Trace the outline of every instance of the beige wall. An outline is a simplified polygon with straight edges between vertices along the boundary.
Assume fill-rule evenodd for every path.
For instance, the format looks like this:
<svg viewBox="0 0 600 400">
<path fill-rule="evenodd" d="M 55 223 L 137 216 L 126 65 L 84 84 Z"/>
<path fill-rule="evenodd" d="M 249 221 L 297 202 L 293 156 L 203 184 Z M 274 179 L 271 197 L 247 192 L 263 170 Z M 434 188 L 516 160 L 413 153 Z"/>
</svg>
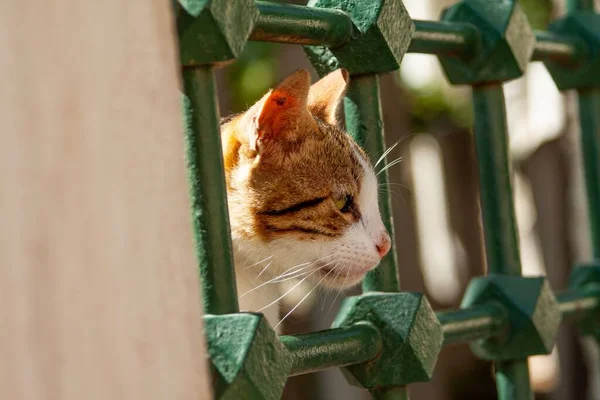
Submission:
<svg viewBox="0 0 600 400">
<path fill-rule="evenodd" d="M 122 1 L 8 0 L 0 4 L 0 399 L 200 399 L 209 397 L 201 329 L 201 309 L 188 210 L 179 109 L 176 56 L 169 0 L 148 0 L 142 3 Z"/>
</svg>

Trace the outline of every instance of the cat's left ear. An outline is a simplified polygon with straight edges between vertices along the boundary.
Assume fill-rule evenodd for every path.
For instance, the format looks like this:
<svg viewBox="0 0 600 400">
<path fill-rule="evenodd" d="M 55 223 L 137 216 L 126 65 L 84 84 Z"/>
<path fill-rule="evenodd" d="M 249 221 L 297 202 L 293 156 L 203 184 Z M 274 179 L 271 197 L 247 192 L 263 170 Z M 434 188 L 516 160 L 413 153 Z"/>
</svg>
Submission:
<svg viewBox="0 0 600 400">
<path fill-rule="evenodd" d="M 337 110 L 345 94 L 349 77 L 347 70 L 340 68 L 330 73 L 311 86 L 309 92 L 307 105 L 310 112 L 316 117 L 328 123 L 335 125 L 337 124 Z"/>
<path fill-rule="evenodd" d="M 310 73 L 305 70 L 298 70 L 269 92 L 246 113 L 254 120 L 248 133 L 248 144 L 250 149 L 259 151 L 266 144 L 272 141 L 294 141 L 301 135 L 305 134 L 315 127 L 316 123 L 307 110 L 307 101 L 310 84 Z"/>
</svg>

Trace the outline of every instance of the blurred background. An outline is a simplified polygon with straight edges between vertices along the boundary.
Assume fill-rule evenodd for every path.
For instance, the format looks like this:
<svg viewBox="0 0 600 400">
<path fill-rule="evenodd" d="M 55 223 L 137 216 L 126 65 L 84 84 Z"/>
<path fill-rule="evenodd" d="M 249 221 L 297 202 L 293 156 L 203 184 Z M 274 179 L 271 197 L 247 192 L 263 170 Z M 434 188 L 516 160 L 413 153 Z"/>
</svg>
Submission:
<svg viewBox="0 0 600 400">
<path fill-rule="evenodd" d="M 435 56 L 407 54 L 399 71 L 381 77 L 381 91 L 387 146 L 398 144 L 388 156 L 388 163 L 401 157 L 402 161 L 390 169 L 390 184 L 385 190 L 392 195 L 401 286 L 403 290 L 425 292 L 436 310 L 458 307 L 465 288 L 471 277 L 485 273 L 485 264 L 472 133 L 472 114 L 469 87 L 453 87 L 448 84 Z M 511 153 L 513 162 L 515 204 L 521 242 L 521 256 L 525 275 L 547 275 L 555 291 L 564 288 L 571 268 L 578 260 L 590 259 L 590 252 L 578 136 L 576 98 L 570 93 L 560 94 L 542 64 L 533 62 L 524 78 L 505 84 Z M 300 46 L 249 42 L 241 59 L 219 71 L 218 80 L 221 116 L 245 110 L 280 80 L 300 67 L 313 71 L 313 81 L 318 78 Z M 573 326 L 564 323 L 553 354 L 530 358 L 531 377 L 537 400 L 600 399 L 596 347 L 576 335 Z M 410 385 L 412 400 L 496 399 L 492 364 L 475 359 L 466 345 L 444 346 L 432 383 Z M 316 374 L 290 378 L 284 396 L 285 400 L 308 399 L 371 399 L 364 390 L 348 386 L 339 370 L 329 370 Z M 297 333 L 328 328 L 339 307 L 340 297 L 333 293 L 314 293 L 285 320 L 284 333 Z M 542 0 L 520 0 L 534 29 L 544 29 L 549 21 L 564 13 L 564 1 Z M 413 19 L 438 19 L 442 9 L 455 2 L 450 0 L 403 0 Z M 304 295 L 299 292 L 294 298 L 287 297 L 283 312 L 287 313 Z M 305 1 L 286 1 L 293 4 L 305 4 Z"/>
</svg>

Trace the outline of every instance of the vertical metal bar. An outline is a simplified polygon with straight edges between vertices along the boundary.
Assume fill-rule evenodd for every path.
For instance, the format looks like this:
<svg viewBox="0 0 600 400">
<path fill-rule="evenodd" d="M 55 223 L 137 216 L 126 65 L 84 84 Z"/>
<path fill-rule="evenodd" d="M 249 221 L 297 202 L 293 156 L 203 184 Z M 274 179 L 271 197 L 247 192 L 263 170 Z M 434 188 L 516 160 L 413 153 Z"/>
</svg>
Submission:
<svg viewBox="0 0 600 400">
<path fill-rule="evenodd" d="M 600 89 L 596 88 L 578 90 L 578 100 L 582 150 L 587 196 L 588 211 L 590 223 L 590 232 L 593 255 L 594 259 L 600 259 Z M 595 12 L 595 0 L 567 0 L 567 12 L 584 11 Z"/>
<path fill-rule="evenodd" d="M 183 103 L 186 143 L 186 158 L 192 203 L 193 223 L 203 294 L 203 301 L 206 314 L 222 314 L 239 312 L 238 306 L 228 214 L 226 189 L 223 168 L 218 106 L 213 68 L 209 66 L 201 66 L 192 68 L 184 68 L 182 73 L 184 88 Z"/>
<path fill-rule="evenodd" d="M 521 275 L 521 267 L 519 253 L 519 247 L 513 203 L 507 141 L 508 137 L 504 96 L 502 86 L 498 84 L 473 87 L 473 103 L 475 119 L 475 139 L 478 162 L 481 200 L 488 269 L 488 273 L 512 275 Z M 500 400 L 533 400 L 527 363 L 527 359 L 496 363 L 497 391 Z"/>
<path fill-rule="evenodd" d="M 375 400 L 408 400 L 409 398 L 406 388 L 402 387 L 395 388 L 387 389 L 382 389 L 371 391 L 372 398 Z"/>
<path fill-rule="evenodd" d="M 370 157 L 373 165 L 385 150 L 384 132 L 379 89 L 379 79 L 377 75 L 351 76 L 344 104 L 347 130 L 364 149 Z M 377 269 L 368 273 L 363 282 L 363 291 L 376 291 L 395 292 L 399 291 L 399 280 L 397 270 L 397 258 L 395 249 L 394 230 L 391 208 L 391 200 L 388 193 L 379 197 L 379 205 L 383 220 L 392 240 L 392 248 L 386 257 L 381 262 Z M 388 174 L 386 170 L 378 176 L 380 184 L 388 184 Z M 379 168 L 385 168 L 385 160 L 379 164 L 384 164 Z"/>
<path fill-rule="evenodd" d="M 596 88 L 578 90 L 579 115 L 581 130 L 581 146 L 583 155 L 583 159 L 587 196 L 588 211 L 590 223 L 590 232 L 594 259 L 600 259 L 600 89 Z"/>
<path fill-rule="evenodd" d="M 365 150 L 374 164 L 383 153 L 385 149 L 385 141 L 379 87 L 379 79 L 377 74 L 351 77 L 349 85 L 344 102 L 344 106 L 347 130 Z M 395 247 L 394 230 L 390 195 L 386 193 L 379 196 L 379 205 L 383 221 L 391 237 L 392 247 L 388 254 L 374 271 L 369 272 L 363 281 L 363 291 L 375 291 L 396 292 L 400 290 L 397 268 L 397 259 Z M 406 387 L 395 387 L 391 388 L 384 388 L 371 392 L 374 399 L 397 400 L 408 400 L 408 393 Z M 388 172 L 385 171 L 378 175 L 380 184 L 388 184 Z M 379 164 L 384 164 L 379 168 L 385 168 L 387 162 L 384 160 Z"/>
<path fill-rule="evenodd" d="M 497 85 L 473 87 L 473 102 L 475 118 L 475 142 L 480 184 L 480 198 L 483 217 L 488 273 L 495 273 L 513 275 L 521 275 L 520 255 L 511 185 L 511 169 L 508 160 L 506 117 L 503 91 L 501 86 Z"/>
</svg>

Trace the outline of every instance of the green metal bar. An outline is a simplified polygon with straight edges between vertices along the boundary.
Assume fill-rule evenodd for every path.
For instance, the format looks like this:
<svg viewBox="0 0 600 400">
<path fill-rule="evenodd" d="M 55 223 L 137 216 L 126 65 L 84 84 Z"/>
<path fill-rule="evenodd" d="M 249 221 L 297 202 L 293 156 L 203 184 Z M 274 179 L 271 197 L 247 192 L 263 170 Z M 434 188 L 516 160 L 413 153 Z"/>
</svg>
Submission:
<svg viewBox="0 0 600 400">
<path fill-rule="evenodd" d="M 433 21 L 428 21 L 414 20 L 415 28 L 408 52 L 442 55 L 453 55 L 466 58 L 476 52 L 479 44 L 479 31 L 474 25 L 463 23 L 453 23 Z"/>
<path fill-rule="evenodd" d="M 353 76 L 350 80 L 344 103 L 347 130 L 365 150 L 374 164 L 385 150 L 385 142 L 379 88 L 379 79 L 377 75 L 365 75 L 361 76 Z M 399 280 L 397 270 L 397 258 L 395 249 L 394 232 L 392 217 L 390 196 L 386 194 L 379 197 L 379 205 L 383 220 L 392 240 L 392 248 L 386 257 L 381 262 L 377 269 L 368 273 L 363 282 L 363 291 L 376 291 L 395 292 L 399 291 Z M 379 182 L 383 184 L 388 183 L 388 175 L 385 171 L 379 175 Z M 385 168 L 386 164 L 385 160 L 379 164 L 383 164 L 381 169 Z"/>
<path fill-rule="evenodd" d="M 291 354 L 293 359 L 293 364 L 290 375 L 292 376 L 314 372 L 333 367 L 338 367 L 365 362 L 377 357 L 382 347 L 381 337 L 377 328 L 367 322 L 344 328 L 338 328 L 298 335 L 280 336 L 281 341 Z"/>
<path fill-rule="evenodd" d="M 499 85 L 473 87 L 473 102 L 475 121 L 475 141 L 479 172 L 481 201 L 488 268 L 488 273 L 494 273 L 512 275 L 521 275 L 521 270 L 519 248 L 511 185 L 511 172 L 508 157 L 506 115 L 503 90 Z"/>
<path fill-rule="evenodd" d="M 563 318 L 573 318 L 575 319 L 582 318 L 592 313 L 597 313 L 600 309 L 600 288 L 596 287 L 582 287 L 575 289 L 570 289 L 556 295 L 557 300 L 559 303 Z"/>
<path fill-rule="evenodd" d="M 600 88 L 593 88 L 578 91 L 579 115 L 581 130 L 581 146 L 583 154 L 583 158 L 587 196 L 588 209 L 593 255 L 596 259 L 600 258 Z"/>
<path fill-rule="evenodd" d="M 517 361 L 496 362 L 495 367 L 496 385 L 499 399 L 534 400 L 534 396 L 531 389 L 529 370 L 528 365 L 526 360 Z"/>
<path fill-rule="evenodd" d="M 322 45 L 330 47 L 340 46 L 350 40 L 353 32 L 353 24 L 349 16 L 340 10 L 291 5 L 259 1 L 255 2 L 260 12 L 258 19 L 250 36 L 250 40 L 300 44 L 305 45 Z"/>
<path fill-rule="evenodd" d="M 384 389 L 370 391 L 371 396 L 375 400 L 408 400 L 409 398 L 407 390 L 403 387 L 396 387 L 398 388 Z"/>
<path fill-rule="evenodd" d="M 536 42 L 532 57 L 532 61 L 555 61 L 567 64 L 574 64 L 583 59 L 587 56 L 587 45 L 580 40 L 576 38 L 561 36 L 551 32 L 541 31 L 535 31 Z"/>
<path fill-rule="evenodd" d="M 377 74 L 353 76 L 349 83 L 344 103 L 347 130 L 365 150 L 374 164 L 385 150 L 385 141 L 379 87 L 379 79 Z M 397 257 L 395 247 L 395 239 L 390 196 L 386 194 L 379 197 L 379 206 L 383 221 L 391 238 L 392 248 L 374 271 L 370 271 L 364 279 L 362 286 L 364 291 L 376 291 L 395 292 L 399 291 L 399 279 L 397 269 Z M 397 400 L 408 400 L 408 394 L 405 387 L 381 388 L 383 389 L 372 393 L 373 398 L 378 399 Z M 385 184 L 389 181 L 387 169 L 378 175 L 380 183 Z M 381 169 L 385 168 L 387 164 L 383 159 Z"/>
<path fill-rule="evenodd" d="M 223 171 L 218 105 L 216 97 L 216 86 L 212 66 L 203 66 L 196 68 L 184 68 L 182 73 L 184 88 L 183 104 L 186 145 L 186 158 L 192 203 L 193 223 L 203 296 L 205 314 L 223 314 L 239 312 L 236 288 L 227 205 L 226 189 Z"/>
<path fill-rule="evenodd" d="M 294 362 L 291 372 L 292 376 L 315 372 L 333 367 L 340 367 L 372 360 L 381 352 L 382 344 L 379 332 L 371 323 L 361 323 L 350 327 L 338 328 L 298 335 L 280 336 L 281 341 L 291 354 Z M 507 330 L 509 323 L 504 309 L 500 304 L 490 303 L 464 309 L 439 311 L 436 314 L 443 328 L 445 337 L 444 345 L 468 342 L 498 336 Z M 556 294 L 563 317 L 575 319 L 583 318 L 600 311 L 600 287 L 587 287 L 572 289 Z M 503 363 L 504 371 L 512 369 L 509 364 Z M 373 393 L 377 395 L 384 393 Z"/>
<path fill-rule="evenodd" d="M 341 10 L 322 8 L 318 8 L 260 1 L 255 2 L 260 13 L 249 40 L 306 45 L 319 45 L 331 47 L 338 47 L 348 42 L 356 29 L 348 15 Z M 408 52 L 441 55 L 452 55 L 462 58 L 468 58 L 478 50 L 480 38 L 478 28 L 468 23 L 453 23 L 438 21 L 414 20 L 415 29 Z M 537 31 L 535 49 L 531 61 L 554 60 L 572 64 L 586 57 L 587 51 L 586 45 L 577 38 L 565 37 L 549 32 Z"/>
<path fill-rule="evenodd" d="M 474 123 L 476 151 L 478 162 L 481 204 L 482 211 L 488 273 L 492 273 L 521 276 L 521 269 L 519 247 L 512 193 L 507 141 L 508 136 L 504 95 L 502 85 L 473 86 L 473 104 L 475 119 Z M 497 391 L 500 400 L 533 400 L 529 377 L 529 373 L 526 359 L 496 363 Z"/>
<path fill-rule="evenodd" d="M 438 312 L 436 314 L 443 328 L 445 345 L 454 343 L 467 342 L 478 339 L 490 338 L 504 332 L 508 327 L 508 322 L 504 309 L 498 304 L 489 303 L 484 305 L 463 309 Z"/>
</svg>

